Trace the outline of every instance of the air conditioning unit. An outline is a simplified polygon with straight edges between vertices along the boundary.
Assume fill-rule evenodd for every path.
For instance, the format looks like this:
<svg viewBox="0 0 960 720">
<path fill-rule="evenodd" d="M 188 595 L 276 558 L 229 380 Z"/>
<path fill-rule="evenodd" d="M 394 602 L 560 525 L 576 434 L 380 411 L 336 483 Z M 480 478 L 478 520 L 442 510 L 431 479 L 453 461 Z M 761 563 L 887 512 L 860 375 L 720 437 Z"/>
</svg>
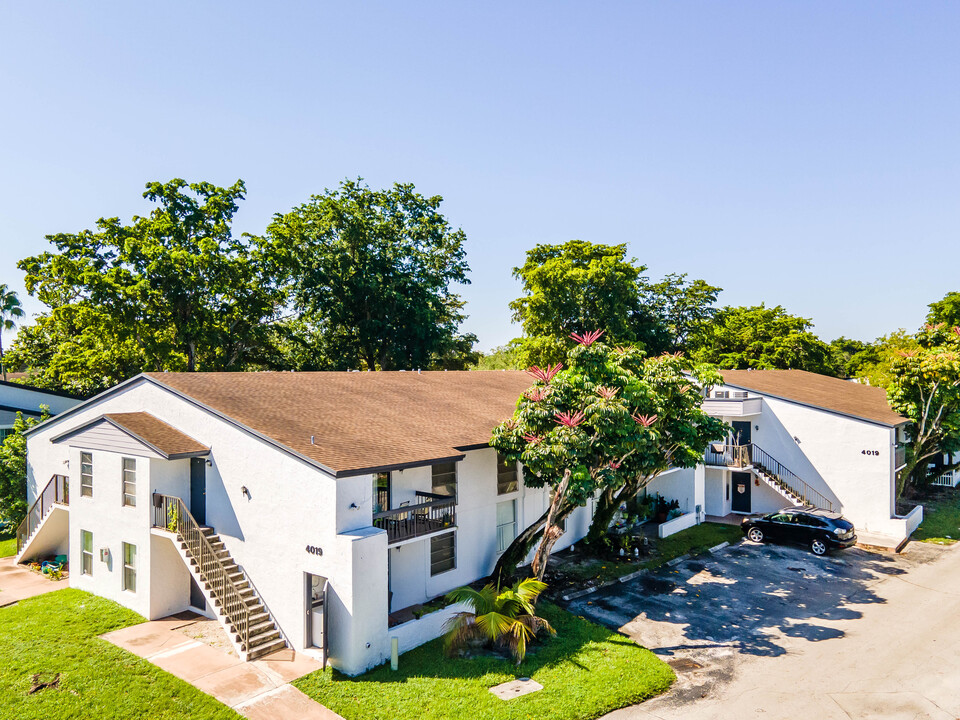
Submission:
<svg viewBox="0 0 960 720">
<path fill-rule="evenodd" d="M 748 397 L 748 393 L 744 391 L 737 391 L 733 393 L 732 397 L 738 399 L 745 399 Z"/>
</svg>

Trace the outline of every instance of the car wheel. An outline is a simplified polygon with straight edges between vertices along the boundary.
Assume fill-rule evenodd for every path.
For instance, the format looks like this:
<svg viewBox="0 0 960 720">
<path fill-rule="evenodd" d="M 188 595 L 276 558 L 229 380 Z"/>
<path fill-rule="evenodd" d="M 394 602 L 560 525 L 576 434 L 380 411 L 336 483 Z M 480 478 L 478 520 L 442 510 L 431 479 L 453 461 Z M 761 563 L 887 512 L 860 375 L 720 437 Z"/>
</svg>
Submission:
<svg viewBox="0 0 960 720">
<path fill-rule="evenodd" d="M 827 547 L 825 543 L 819 539 L 814 539 L 811 544 L 811 550 L 815 555 L 820 556 L 824 555 L 827 551 Z"/>
<path fill-rule="evenodd" d="M 748 532 L 748 538 L 752 541 L 758 543 L 762 543 L 764 539 L 764 535 L 761 529 L 756 527 L 752 527 Z"/>
</svg>

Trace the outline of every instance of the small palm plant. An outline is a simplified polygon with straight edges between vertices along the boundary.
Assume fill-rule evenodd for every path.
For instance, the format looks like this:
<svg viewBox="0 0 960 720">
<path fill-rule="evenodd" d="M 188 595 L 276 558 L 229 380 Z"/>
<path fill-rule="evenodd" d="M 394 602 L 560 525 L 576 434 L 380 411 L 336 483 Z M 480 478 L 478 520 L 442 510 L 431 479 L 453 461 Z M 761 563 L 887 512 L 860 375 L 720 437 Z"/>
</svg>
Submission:
<svg viewBox="0 0 960 720">
<path fill-rule="evenodd" d="M 447 621 L 444 627 L 445 636 L 444 647 L 448 655 L 453 655 L 472 642 L 479 642 L 508 648 L 518 665 L 523 661 L 528 643 L 542 630 L 556 634 L 549 622 L 535 614 L 535 603 L 538 597 L 547 587 L 544 582 L 531 578 L 519 581 L 511 587 L 501 590 L 490 584 L 479 590 L 463 586 L 448 593 L 447 598 L 451 603 L 466 603 L 472 607 L 472 612 L 466 611 L 458 613 Z"/>
</svg>

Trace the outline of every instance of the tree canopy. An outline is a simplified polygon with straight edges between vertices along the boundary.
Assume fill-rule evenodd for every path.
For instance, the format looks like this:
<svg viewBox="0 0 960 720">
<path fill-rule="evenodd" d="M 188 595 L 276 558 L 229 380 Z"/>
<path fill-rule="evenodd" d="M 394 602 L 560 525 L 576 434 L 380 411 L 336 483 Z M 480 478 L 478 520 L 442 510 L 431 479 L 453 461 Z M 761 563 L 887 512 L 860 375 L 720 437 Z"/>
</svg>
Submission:
<svg viewBox="0 0 960 720">
<path fill-rule="evenodd" d="M 799 369 L 817 373 L 833 375 L 838 374 L 830 347 L 810 331 L 812 320 L 788 314 L 782 306 L 769 307 L 762 305 L 749 307 L 723 307 L 691 340 L 691 352 L 698 361 L 712 363 L 723 369 Z"/>
<path fill-rule="evenodd" d="M 960 327 L 938 324 L 927 326 L 916 335 L 918 347 L 911 350 L 901 350 L 892 365 L 892 377 L 887 391 L 891 406 L 894 410 L 912 421 L 908 429 L 907 464 L 898 477 L 898 492 L 902 492 L 909 482 L 921 486 L 927 482 L 927 464 L 935 455 L 960 451 Z"/>
<path fill-rule="evenodd" d="M 720 376 L 710 366 L 689 364 L 680 355 L 663 355 L 649 359 L 633 347 L 609 348 L 594 332 L 576 336 L 577 344 L 567 352 L 566 365 L 529 369 L 535 383 L 519 399 L 513 418 L 495 428 L 490 444 L 509 459 L 521 462 L 526 486 L 552 488 L 554 516 L 545 515 L 521 533 L 501 557 L 495 572 L 502 580 L 525 557 L 542 527 L 543 537 L 535 570 L 542 576 L 550 548 L 558 535 L 559 522 L 596 493 L 600 494 L 595 520 L 604 532 L 618 504 L 630 499 L 656 476 L 671 467 L 692 467 L 701 461 L 707 443 L 725 435 L 725 424 L 702 411 L 702 387 L 721 383 Z"/>
<path fill-rule="evenodd" d="M 175 179 L 167 183 L 150 182 L 142 196 L 157 206 L 147 217 L 136 216 L 126 225 L 116 217 L 97 220 L 96 229 L 47 236 L 56 249 L 19 261 L 28 291 L 50 308 L 32 327 L 24 329 L 12 353 L 18 363 L 32 369 L 32 383 L 89 393 L 108 387 L 142 370 L 239 370 L 266 343 L 268 322 L 277 316 L 283 297 L 266 273 L 262 255 L 252 240 L 231 235 L 232 219 L 245 192 L 242 180 L 227 188 Z"/>
<path fill-rule="evenodd" d="M 514 276 L 522 281 L 524 295 L 510 303 L 514 320 L 521 323 L 525 335 L 517 340 L 520 366 L 555 363 L 565 357 L 568 333 L 583 333 L 597 327 L 606 328 L 608 343 L 637 345 L 652 354 L 683 348 L 692 333 L 713 314 L 718 289 L 701 280 L 688 281 L 685 275 L 669 275 L 658 283 L 651 283 L 643 274 L 648 268 L 627 257 L 626 244 L 609 245 L 572 240 L 560 245 L 541 244 L 528 251 L 524 265 L 514 269 Z"/>
<path fill-rule="evenodd" d="M 929 305 L 929 312 L 927 316 L 926 322 L 931 325 L 943 324 L 948 327 L 955 327 L 960 326 L 960 292 L 948 292 L 943 299 L 934 302 Z"/>
<path fill-rule="evenodd" d="M 462 368 L 479 357 L 471 350 L 476 337 L 457 333 L 464 316 L 464 301 L 450 289 L 452 284 L 468 284 L 463 230 L 453 229 L 440 211 L 441 196 L 422 197 L 411 184 L 396 184 L 387 190 L 372 190 L 358 181 L 343 181 L 337 189 L 327 190 L 287 213 L 274 216 L 264 242 L 277 277 L 286 289 L 296 322 L 280 329 L 290 350 L 297 352 L 297 363 L 315 369 L 369 369 Z M 283 366 L 291 363 L 283 352 L 276 361 Z"/>
</svg>

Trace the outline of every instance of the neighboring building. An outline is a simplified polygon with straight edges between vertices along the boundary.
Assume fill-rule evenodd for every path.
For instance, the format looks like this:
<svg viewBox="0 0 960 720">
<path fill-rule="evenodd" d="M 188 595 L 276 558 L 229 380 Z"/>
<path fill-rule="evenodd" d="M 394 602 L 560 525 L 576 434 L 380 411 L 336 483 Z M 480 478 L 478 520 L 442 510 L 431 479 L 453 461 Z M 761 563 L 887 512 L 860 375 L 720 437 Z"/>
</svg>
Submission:
<svg viewBox="0 0 960 720">
<path fill-rule="evenodd" d="M 548 507 L 548 491 L 527 487 L 517 466 L 503 462 L 487 444 L 494 425 L 511 415 L 521 392 L 532 383 L 523 372 L 274 373 L 150 373 L 134 378 L 31 430 L 28 436 L 28 490 L 31 501 L 45 491 L 63 499 L 38 512 L 39 522 L 23 540 L 19 558 L 69 551 L 72 586 L 106 596 L 152 619 L 193 608 L 222 620 L 242 657 L 255 657 L 285 646 L 326 656 L 343 672 L 358 673 L 389 658 L 391 636 L 399 639 L 401 653 L 437 635 L 455 607 L 416 618 L 409 608 L 489 574 L 501 550 Z M 876 390 L 814 375 L 758 371 L 726 373 L 728 385 L 712 389 L 705 409 L 735 423 L 739 437 L 722 440 L 707 451 L 705 466 L 666 473 L 649 488 L 679 500 L 686 514 L 673 521 L 670 532 L 710 515 L 764 511 L 800 501 L 794 493 L 828 502 L 864 528 L 893 535 L 906 531 L 904 520 L 894 516 L 893 493 L 897 436 L 905 421 L 879 405 Z M 594 507 L 590 504 L 571 515 L 556 550 L 584 536 Z"/>
<path fill-rule="evenodd" d="M 732 513 L 769 513 L 791 504 L 808 504 L 841 512 L 873 543 L 896 547 L 909 537 L 922 520 L 922 506 L 903 518 L 896 513 L 896 476 L 905 464 L 905 428 L 908 420 L 891 411 L 883 389 L 798 370 L 724 370 L 724 385 L 710 389 L 704 402 L 705 411 L 728 422 L 733 428 L 729 437 L 708 447 L 703 467 L 654 482 L 647 491 L 684 499 L 680 509 L 693 511 L 698 507 L 704 515 L 722 516 Z"/>
<path fill-rule="evenodd" d="M 26 376 L 22 373 L 7 373 L 7 381 L 0 380 L 0 442 L 11 433 L 18 411 L 27 417 L 39 419 L 42 414 L 42 406 L 46 406 L 50 414 L 55 415 L 81 403 L 80 399 L 65 393 L 32 387 L 15 381 Z"/>
</svg>

